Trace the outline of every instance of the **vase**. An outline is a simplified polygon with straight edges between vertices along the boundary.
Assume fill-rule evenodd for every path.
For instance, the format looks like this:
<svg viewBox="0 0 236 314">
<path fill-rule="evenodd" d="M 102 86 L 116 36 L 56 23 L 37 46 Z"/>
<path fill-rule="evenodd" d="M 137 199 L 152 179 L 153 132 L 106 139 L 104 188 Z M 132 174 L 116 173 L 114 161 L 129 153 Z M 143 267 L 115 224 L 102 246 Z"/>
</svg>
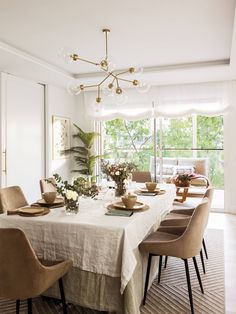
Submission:
<svg viewBox="0 0 236 314">
<path fill-rule="evenodd" d="M 115 196 L 118 197 L 122 196 L 126 193 L 126 189 L 125 184 L 122 180 L 121 182 L 114 182 L 116 183 L 115 190 Z"/>
<path fill-rule="evenodd" d="M 77 203 L 77 199 L 76 201 L 72 200 L 67 200 L 66 198 L 65 203 L 65 210 L 67 215 L 74 215 L 78 213 L 79 209 L 79 204 Z"/>
</svg>

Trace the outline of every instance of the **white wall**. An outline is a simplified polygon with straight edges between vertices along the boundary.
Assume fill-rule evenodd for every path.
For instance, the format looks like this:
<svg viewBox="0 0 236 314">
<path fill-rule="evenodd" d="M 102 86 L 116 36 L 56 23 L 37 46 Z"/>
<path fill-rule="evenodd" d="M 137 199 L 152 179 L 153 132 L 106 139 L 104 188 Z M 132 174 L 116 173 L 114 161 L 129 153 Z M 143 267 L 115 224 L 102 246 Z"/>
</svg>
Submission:
<svg viewBox="0 0 236 314">
<path fill-rule="evenodd" d="M 78 112 L 75 97 L 69 94 L 66 89 L 50 85 L 46 87 L 46 115 L 45 119 L 46 123 L 46 175 L 50 176 L 54 173 L 58 173 L 65 180 L 70 180 L 73 176 L 71 171 L 74 165 L 73 158 L 72 156 L 68 158 L 64 159 L 53 159 L 52 138 L 52 118 L 54 115 L 69 118 L 71 123 L 71 129 L 73 134 L 73 123 L 77 123 Z"/>
<path fill-rule="evenodd" d="M 225 212 L 236 213 L 236 143 L 235 139 L 236 135 L 236 102 L 228 114 L 225 116 L 224 123 L 224 157 L 225 179 Z M 236 93 L 236 86 L 235 88 L 235 95 Z"/>
</svg>

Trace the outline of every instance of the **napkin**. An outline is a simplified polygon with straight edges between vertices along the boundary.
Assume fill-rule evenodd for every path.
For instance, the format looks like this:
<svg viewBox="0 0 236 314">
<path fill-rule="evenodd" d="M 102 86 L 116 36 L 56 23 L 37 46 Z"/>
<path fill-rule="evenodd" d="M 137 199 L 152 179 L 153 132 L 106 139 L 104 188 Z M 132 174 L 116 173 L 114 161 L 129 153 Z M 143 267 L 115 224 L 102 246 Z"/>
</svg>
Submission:
<svg viewBox="0 0 236 314">
<path fill-rule="evenodd" d="M 130 217 L 133 213 L 133 211 L 125 210 L 112 209 L 110 210 L 109 211 L 105 213 L 105 215 L 114 216 L 119 216 Z"/>
</svg>

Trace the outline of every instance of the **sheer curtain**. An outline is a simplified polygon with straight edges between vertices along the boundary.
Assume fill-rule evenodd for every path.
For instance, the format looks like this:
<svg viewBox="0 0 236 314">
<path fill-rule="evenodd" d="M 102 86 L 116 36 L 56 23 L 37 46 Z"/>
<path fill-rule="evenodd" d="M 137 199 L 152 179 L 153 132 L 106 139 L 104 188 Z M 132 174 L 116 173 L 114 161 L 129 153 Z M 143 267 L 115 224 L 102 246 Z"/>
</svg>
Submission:
<svg viewBox="0 0 236 314">
<path fill-rule="evenodd" d="M 96 92 L 85 92 L 85 100 L 86 114 L 95 121 L 105 121 L 117 118 L 122 118 L 128 120 L 135 120 L 152 117 L 181 117 L 195 113 L 196 114 L 211 116 L 222 114 L 227 112 L 234 101 L 232 96 L 233 92 L 232 90 L 235 82 L 230 81 L 228 82 L 218 82 L 191 84 L 180 85 L 158 86 L 152 87 L 148 93 L 144 94 L 139 94 L 136 90 L 132 89 L 126 90 L 126 94 L 128 97 L 128 101 L 122 105 L 116 104 L 115 98 L 108 96 L 104 96 L 104 101 L 100 104 L 96 104 L 95 100 L 96 96 Z"/>
</svg>

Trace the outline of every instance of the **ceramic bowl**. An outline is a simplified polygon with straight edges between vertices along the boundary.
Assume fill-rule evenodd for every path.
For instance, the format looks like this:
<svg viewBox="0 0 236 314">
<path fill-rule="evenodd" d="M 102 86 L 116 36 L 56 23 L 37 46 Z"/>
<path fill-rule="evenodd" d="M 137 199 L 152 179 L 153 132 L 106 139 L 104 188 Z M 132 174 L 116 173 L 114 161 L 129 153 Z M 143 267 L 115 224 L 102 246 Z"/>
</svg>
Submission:
<svg viewBox="0 0 236 314">
<path fill-rule="evenodd" d="M 156 182 L 146 182 L 145 184 L 148 191 L 150 192 L 154 192 L 156 188 L 157 184 Z"/>
<path fill-rule="evenodd" d="M 47 204 L 53 204 L 54 200 L 55 201 L 57 193 L 55 192 L 46 192 L 42 194 L 43 199 L 44 199 Z"/>
<path fill-rule="evenodd" d="M 126 197 L 122 197 L 122 201 L 126 208 L 131 208 L 129 209 L 133 208 L 137 200 L 137 196 L 135 195 L 131 195 L 133 196 Z"/>
</svg>

